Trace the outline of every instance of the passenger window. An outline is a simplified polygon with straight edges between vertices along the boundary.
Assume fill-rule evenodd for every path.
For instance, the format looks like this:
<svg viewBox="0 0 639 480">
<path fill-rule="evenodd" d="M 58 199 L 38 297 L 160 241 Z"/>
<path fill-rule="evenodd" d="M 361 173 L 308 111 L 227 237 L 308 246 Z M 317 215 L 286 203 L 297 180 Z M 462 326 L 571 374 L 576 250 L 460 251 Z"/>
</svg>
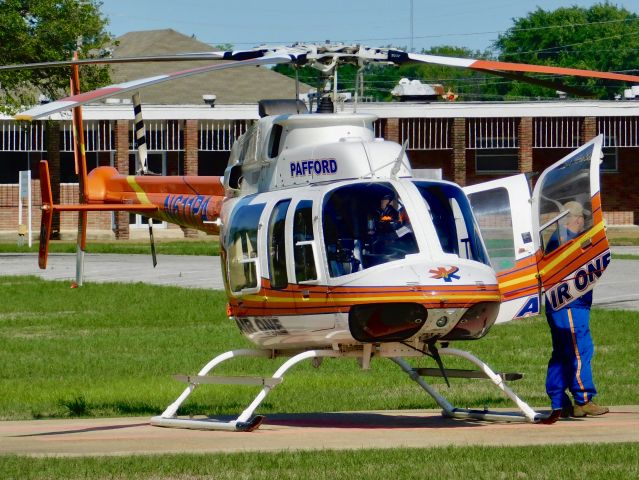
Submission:
<svg viewBox="0 0 639 480">
<path fill-rule="evenodd" d="M 259 221 L 266 204 L 249 205 L 240 203 L 234 210 L 229 220 L 229 228 L 224 242 L 227 253 L 229 285 L 231 291 L 237 292 L 258 287 L 258 275 L 257 266 L 258 258 L 257 241 Z"/>
<path fill-rule="evenodd" d="M 274 158 L 278 156 L 279 152 L 281 138 L 283 130 L 282 126 L 276 123 L 272 128 L 269 140 L 269 148 L 268 152 L 269 158 Z"/>
<path fill-rule="evenodd" d="M 287 213 L 291 200 L 284 200 L 276 204 L 270 218 L 268 230 L 269 256 L 270 284 L 273 289 L 282 289 L 288 287 L 288 281 L 286 259 L 285 236 L 285 221 Z"/>
<path fill-rule="evenodd" d="M 351 185 L 339 188 L 327 194 L 323 205 L 322 222 L 325 248 L 331 277 L 338 277 L 391 261 L 403 259 L 406 255 L 417 253 L 418 248 L 409 218 L 400 198 L 389 183 L 368 183 Z"/>
<path fill-rule="evenodd" d="M 314 242 L 312 208 L 312 201 L 307 200 L 299 202 L 296 208 L 293 223 L 294 257 L 296 279 L 297 283 L 317 280 L 317 272 L 315 262 L 313 248 Z"/>
<path fill-rule="evenodd" d="M 507 188 L 500 187 L 489 190 L 470 194 L 469 199 L 478 222 L 493 268 L 498 272 L 509 269 L 515 266 L 515 251 L 514 236 L 512 226 L 512 215 Z"/>
</svg>

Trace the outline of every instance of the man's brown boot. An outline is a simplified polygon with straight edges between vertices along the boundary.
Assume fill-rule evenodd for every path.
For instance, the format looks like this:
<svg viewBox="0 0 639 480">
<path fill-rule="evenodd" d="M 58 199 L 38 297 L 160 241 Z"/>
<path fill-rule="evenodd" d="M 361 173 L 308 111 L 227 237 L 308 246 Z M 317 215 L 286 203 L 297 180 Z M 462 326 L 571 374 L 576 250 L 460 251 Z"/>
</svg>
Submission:
<svg viewBox="0 0 639 480">
<path fill-rule="evenodd" d="M 598 405 L 592 401 L 582 405 L 575 404 L 573 414 L 574 417 L 597 416 L 605 414 L 609 412 L 609 408 Z"/>
</svg>

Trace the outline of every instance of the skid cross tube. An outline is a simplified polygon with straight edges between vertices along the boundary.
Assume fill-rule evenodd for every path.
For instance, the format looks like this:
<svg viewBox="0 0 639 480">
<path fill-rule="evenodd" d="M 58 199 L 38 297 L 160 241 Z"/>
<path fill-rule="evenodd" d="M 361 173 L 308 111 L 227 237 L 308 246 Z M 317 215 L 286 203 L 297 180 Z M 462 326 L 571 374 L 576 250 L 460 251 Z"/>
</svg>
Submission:
<svg viewBox="0 0 639 480">
<path fill-rule="evenodd" d="M 258 427 L 264 418 L 260 416 L 252 417 L 253 413 L 272 389 L 280 383 L 285 373 L 296 364 L 306 359 L 324 357 L 337 357 L 342 356 L 342 352 L 331 350 L 311 350 L 302 352 L 292 357 L 279 367 L 270 379 L 265 379 L 263 388 L 257 395 L 251 404 L 234 420 L 226 422 L 213 419 L 181 419 L 176 416 L 179 407 L 200 383 L 229 383 L 229 376 L 225 380 L 209 382 L 198 378 L 205 376 L 218 365 L 230 359 L 243 356 L 275 358 L 276 353 L 271 350 L 240 349 L 227 352 L 216 357 L 204 366 L 193 379 L 199 381 L 199 383 L 192 382 L 173 403 L 168 406 L 162 414 L 151 419 L 151 425 L 167 427 L 206 430 L 251 431 Z M 252 380 L 244 384 L 255 384 Z"/>
<path fill-rule="evenodd" d="M 481 410 L 460 409 L 455 407 L 451 404 L 431 386 L 401 357 L 390 357 L 394 362 L 400 366 L 409 376 L 414 381 L 432 397 L 443 410 L 442 414 L 447 417 L 464 419 L 469 418 L 483 420 L 509 422 L 522 422 L 537 423 L 545 417 L 541 414 L 536 412 L 526 403 L 517 396 L 505 383 L 504 379 L 490 369 L 487 364 L 468 352 L 450 348 L 443 348 L 438 350 L 440 355 L 445 355 L 461 357 L 477 365 L 488 378 L 517 405 L 522 414 Z"/>
</svg>

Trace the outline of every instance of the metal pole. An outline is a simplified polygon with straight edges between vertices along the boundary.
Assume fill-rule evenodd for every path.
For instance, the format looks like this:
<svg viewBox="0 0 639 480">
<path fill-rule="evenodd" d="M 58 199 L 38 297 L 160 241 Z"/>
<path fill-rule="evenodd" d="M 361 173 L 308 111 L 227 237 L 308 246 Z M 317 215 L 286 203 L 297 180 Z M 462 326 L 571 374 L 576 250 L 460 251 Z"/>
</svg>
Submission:
<svg viewBox="0 0 639 480">
<path fill-rule="evenodd" d="M 414 37 L 413 24 L 413 0 L 410 0 L 410 52 L 414 54 L 414 46 L 413 41 Z"/>
<path fill-rule="evenodd" d="M 32 197 L 31 174 L 31 170 L 28 170 L 27 178 L 28 206 L 28 246 L 32 248 Z"/>
</svg>

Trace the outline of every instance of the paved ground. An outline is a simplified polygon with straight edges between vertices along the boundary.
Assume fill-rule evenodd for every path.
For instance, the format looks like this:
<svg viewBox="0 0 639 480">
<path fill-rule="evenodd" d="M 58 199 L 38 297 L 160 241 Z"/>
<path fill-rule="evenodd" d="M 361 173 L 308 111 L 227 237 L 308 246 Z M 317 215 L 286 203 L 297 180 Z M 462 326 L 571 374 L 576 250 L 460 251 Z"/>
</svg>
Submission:
<svg viewBox="0 0 639 480">
<path fill-rule="evenodd" d="M 150 255 L 93 254 L 85 257 L 85 281 L 96 282 L 112 281 L 137 282 L 198 288 L 223 289 L 219 257 L 159 255 L 157 268 L 153 269 Z M 639 310 L 639 260 L 614 260 L 595 291 L 594 300 L 595 305 L 603 308 Z M 37 275 L 49 280 L 75 280 L 75 254 L 50 254 L 47 270 L 41 271 L 37 265 L 37 257 L 33 254 L 0 254 L 0 275 Z M 613 253 L 627 253 L 639 255 L 639 247 L 613 247 Z"/>
<path fill-rule="evenodd" d="M 86 455 L 113 455 L 250 451 L 263 451 L 364 448 L 421 447 L 452 445 L 540 445 L 588 442 L 614 443 L 621 442 L 639 442 L 639 406 L 617 406 L 607 415 L 600 417 L 561 420 L 553 425 L 527 424 L 503 424 L 445 419 L 436 411 L 373 412 L 290 415 L 276 415 L 269 417 L 259 429 L 251 433 L 199 431 L 153 427 L 148 424 L 148 418 L 90 419 L 65 420 L 39 420 L 19 422 L 0 422 L 0 454 L 81 456 Z"/>
</svg>

